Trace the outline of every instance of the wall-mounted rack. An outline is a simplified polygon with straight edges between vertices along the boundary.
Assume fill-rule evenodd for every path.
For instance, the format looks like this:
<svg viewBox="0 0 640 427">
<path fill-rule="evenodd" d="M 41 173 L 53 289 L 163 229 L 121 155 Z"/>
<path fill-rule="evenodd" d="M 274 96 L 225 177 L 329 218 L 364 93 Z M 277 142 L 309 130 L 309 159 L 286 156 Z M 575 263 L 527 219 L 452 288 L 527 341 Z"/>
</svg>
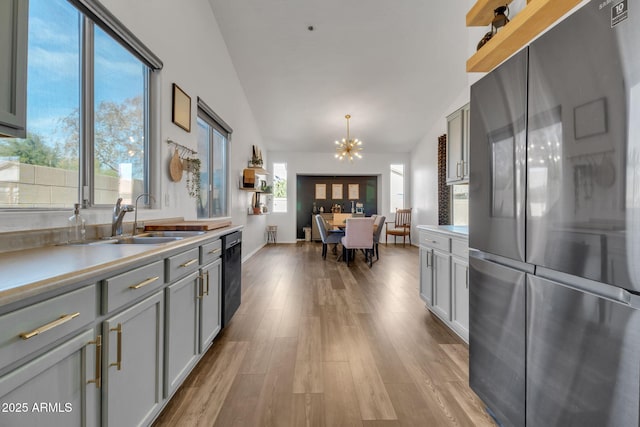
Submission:
<svg viewBox="0 0 640 427">
<path fill-rule="evenodd" d="M 198 152 L 188 147 L 174 141 L 170 139 L 167 139 L 166 142 L 171 145 L 173 145 L 184 152 L 185 151 L 190 153 L 194 155 Z"/>
</svg>

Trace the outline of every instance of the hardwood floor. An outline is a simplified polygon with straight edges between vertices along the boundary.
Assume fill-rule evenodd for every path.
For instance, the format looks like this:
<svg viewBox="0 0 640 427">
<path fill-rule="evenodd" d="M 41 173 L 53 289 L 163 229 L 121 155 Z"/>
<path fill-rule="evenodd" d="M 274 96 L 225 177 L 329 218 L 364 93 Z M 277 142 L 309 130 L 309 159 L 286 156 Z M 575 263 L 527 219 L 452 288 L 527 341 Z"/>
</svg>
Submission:
<svg viewBox="0 0 640 427">
<path fill-rule="evenodd" d="M 468 350 L 462 342 L 425 309 L 418 295 L 419 268 L 417 248 L 380 244 L 380 260 L 369 269 L 361 255 L 348 267 L 329 252 L 326 260 L 322 260 L 320 243 L 305 243 L 266 246 L 243 265 L 242 303 L 237 313 L 155 422 L 156 427 L 173 426 L 325 426 L 329 427 L 348 426 L 494 426 L 478 397 L 468 388 Z"/>
</svg>

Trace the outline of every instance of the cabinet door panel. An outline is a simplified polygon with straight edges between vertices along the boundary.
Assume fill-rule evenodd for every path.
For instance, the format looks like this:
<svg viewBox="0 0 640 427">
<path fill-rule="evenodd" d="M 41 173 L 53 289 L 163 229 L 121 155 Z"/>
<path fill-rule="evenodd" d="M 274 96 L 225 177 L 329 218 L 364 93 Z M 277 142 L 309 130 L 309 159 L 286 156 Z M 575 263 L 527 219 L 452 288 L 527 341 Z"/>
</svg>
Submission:
<svg viewBox="0 0 640 427">
<path fill-rule="evenodd" d="M 207 282 L 206 287 L 208 291 L 201 299 L 200 306 L 200 345 L 199 352 L 204 352 L 221 329 L 221 276 L 222 272 L 221 267 L 221 259 L 218 260 L 203 269 L 204 279 Z"/>
<path fill-rule="evenodd" d="M 26 137 L 26 85 L 27 63 L 28 13 L 28 0 L 10 0 L 0 2 L 0 135 Z"/>
<path fill-rule="evenodd" d="M 105 361 L 102 368 L 107 372 L 104 376 L 105 398 L 103 402 L 103 425 L 108 426 L 134 426 L 148 424 L 160 407 L 162 398 L 163 332 L 163 308 L 164 300 L 162 290 L 152 296 L 104 322 Z M 120 348 L 118 348 L 118 325 L 121 330 Z M 116 365 L 118 360 L 121 360 L 120 371 Z M 121 358 L 117 357 L 120 349 Z"/>
<path fill-rule="evenodd" d="M 429 306 L 433 306 L 433 272 L 431 263 L 432 261 L 432 250 L 420 247 L 420 266 L 421 270 L 420 275 L 420 298 Z"/>
<path fill-rule="evenodd" d="M 447 118 L 447 151 L 446 155 L 447 161 L 447 182 L 461 181 L 462 177 L 463 144 L 462 140 L 463 136 L 463 118 L 462 109 L 454 113 Z"/>
<path fill-rule="evenodd" d="M 93 330 L 89 330 L 62 344 L 29 363 L 0 378 L 0 401 L 2 405 L 0 416 L 0 426 L 58 426 L 63 427 L 98 426 L 100 389 L 87 381 L 95 379 L 95 368 L 96 346 L 88 344 L 96 338 Z"/>
<path fill-rule="evenodd" d="M 166 291 L 166 327 L 167 325 L 165 352 L 166 363 L 165 368 L 165 397 L 171 394 L 178 387 L 182 380 L 188 373 L 197 360 L 198 354 L 198 328 L 199 320 L 198 299 L 203 294 L 198 273 L 194 273 L 169 286 Z"/>
<path fill-rule="evenodd" d="M 450 275 L 450 262 L 451 256 L 448 254 L 433 250 L 433 267 L 434 295 L 434 309 L 436 313 L 444 319 L 442 320 L 450 321 L 451 304 Z"/>
<path fill-rule="evenodd" d="M 468 270 L 468 262 L 454 257 L 452 259 L 452 314 L 451 314 L 453 326 L 460 335 L 468 342 L 469 308 Z"/>
</svg>

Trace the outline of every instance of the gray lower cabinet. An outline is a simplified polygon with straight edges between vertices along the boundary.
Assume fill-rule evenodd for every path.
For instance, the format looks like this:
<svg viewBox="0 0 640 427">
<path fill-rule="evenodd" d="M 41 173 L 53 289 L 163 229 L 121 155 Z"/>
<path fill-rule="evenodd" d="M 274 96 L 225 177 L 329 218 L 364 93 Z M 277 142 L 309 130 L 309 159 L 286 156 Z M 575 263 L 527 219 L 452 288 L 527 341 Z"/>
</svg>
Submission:
<svg viewBox="0 0 640 427">
<path fill-rule="evenodd" d="M 166 314 L 165 371 L 165 397 L 170 396 L 177 388 L 198 360 L 199 350 L 198 346 L 199 320 L 199 306 L 198 302 L 201 297 L 201 281 L 199 273 L 195 272 L 166 287 Z"/>
<path fill-rule="evenodd" d="M 421 247 L 419 248 L 420 258 L 420 298 L 429 306 L 433 306 L 433 270 L 432 266 L 433 250 L 427 248 Z"/>
<path fill-rule="evenodd" d="M 164 321 L 164 291 L 159 291 L 151 296 L 103 322 L 103 341 L 104 349 L 103 372 L 103 426 L 136 426 L 149 424 L 160 409 L 163 401 L 162 392 Z"/>
<path fill-rule="evenodd" d="M 420 247 L 420 297 L 426 304 L 427 308 L 439 318 L 467 343 L 469 336 L 469 317 L 468 242 L 467 238 L 460 234 L 452 234 L 440 231 L 433 227 L 423 226 L 418 226 Z"/>
<path fill-rule="evenodd" d="M 30 362 L 0 378 L 0 425 L 5 426 L 91 427 L 99 426 L 100 402 L 100 389 L 96 383 L 100 376 L 99 354 L 100 350 L 95 332 L 91 329 L 80 333 Z"/>
<path fill-rule="evenodd" d="M 436 250 L 432 250 L 432 257 L 433 281 L 434 285 L 433 310 L 444 320 L 450 320 L 450 307 L 451 303 L 450 280 L 450 265 L 451 257 L 449 254 Z"/>
<path fill-rule="evenodd" d="M 222 272 L 222 260 L 219 259 L 202 268 L 201 273 L 204 289 L 200 301 L 200 329 L 199 349 L 202 354 L 209 347 L 221 329 L 221 288 L 222 282 L 221 278 Z"/>
<path fill-rule="evenodd" d="M 467 260 L 453 256 L 452 259 L 452 276 L 451 280 L 452 286 L 452 308 L 451 319 L 452 325 L 458 334 L 468 341 L 469 331 L 469 265 Z"/>
<path fill-rule="evenodd" d="M 28 31 L 28 0 L 2 0 L 0 4 L 0 136 L 26 137 L 26 98 Z"/>
</svg>

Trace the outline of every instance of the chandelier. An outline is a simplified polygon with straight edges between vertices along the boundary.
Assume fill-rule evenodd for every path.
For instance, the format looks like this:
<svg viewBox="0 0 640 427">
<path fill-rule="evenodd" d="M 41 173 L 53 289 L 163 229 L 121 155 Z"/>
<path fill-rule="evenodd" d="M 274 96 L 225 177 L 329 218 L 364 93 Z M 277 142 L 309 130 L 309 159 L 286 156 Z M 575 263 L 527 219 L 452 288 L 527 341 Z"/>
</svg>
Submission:
<svg viewBox="0 0 640 427">
<path fill-rule="evenodd" d="M 359 153 L 362 149 L 362 141 L 355 139 L 350 139 L 349 126 L 349 120 L 351 116 L 347 114 L 345 117 L 347 121 L 347 135 L 346 139 L 344 138 L 340 141 L 335 141 L 336 146 L 336 150 L 335 157 L 336 158 L 342 161 L 344 158 L 348 158 L 352 163 L 354 156 L 360 159 L 362 158 L 361 154 Z"/>
</svg>

